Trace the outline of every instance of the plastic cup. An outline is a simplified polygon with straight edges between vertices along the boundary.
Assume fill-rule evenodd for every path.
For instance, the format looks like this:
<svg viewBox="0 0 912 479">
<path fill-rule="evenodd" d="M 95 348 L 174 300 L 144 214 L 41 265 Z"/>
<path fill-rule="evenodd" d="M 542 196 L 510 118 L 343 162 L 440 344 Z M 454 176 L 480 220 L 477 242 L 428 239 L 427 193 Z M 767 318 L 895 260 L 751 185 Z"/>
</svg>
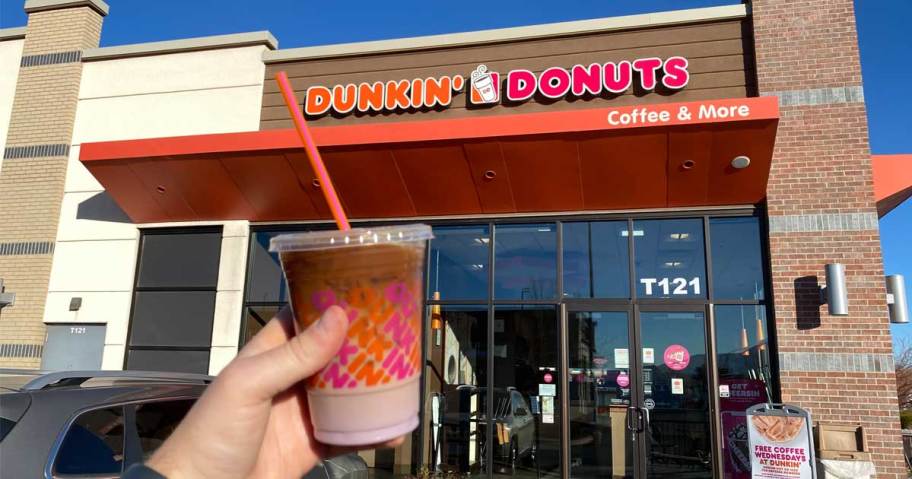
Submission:
<svg viewBox="0 0 912 479">
<path fill-rule="evenodd" d="M 279 253 L 287 282 L 297 330 L 301 331 L 317 320 L 326 309 L 333 305 L 341 306 L 348 316 L 350 325 L 347 337 L 337 356 L 322 370 L 306 382 L 307 396 L 316 439 L 327 444 L 352 446 L 378 443 L 393 439 L 414 430 L 418 426 L 419 382 L 421 367 L 421 330 L 424 259 L 427 241 L 433 237 L 430 226 L 418 224 L 343 231 L 326 231 L 280 235 L 271 240 L 270 251 Z"/>
</svg>

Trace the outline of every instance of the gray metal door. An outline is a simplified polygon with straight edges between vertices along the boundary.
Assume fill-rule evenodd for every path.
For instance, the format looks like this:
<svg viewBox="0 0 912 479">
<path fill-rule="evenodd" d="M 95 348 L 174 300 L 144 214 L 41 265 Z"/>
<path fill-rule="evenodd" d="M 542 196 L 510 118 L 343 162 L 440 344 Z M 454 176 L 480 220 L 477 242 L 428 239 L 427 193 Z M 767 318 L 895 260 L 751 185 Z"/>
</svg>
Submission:
<svg viewBox="0 0 912 479">
<path fill-rule="evenodd" d="M 96 370 L 101 368 L 106 326 L 102 324 L 47 324 L 47 338 L 43 353 L 41 368 L 45 370 Z"/>
</svg>

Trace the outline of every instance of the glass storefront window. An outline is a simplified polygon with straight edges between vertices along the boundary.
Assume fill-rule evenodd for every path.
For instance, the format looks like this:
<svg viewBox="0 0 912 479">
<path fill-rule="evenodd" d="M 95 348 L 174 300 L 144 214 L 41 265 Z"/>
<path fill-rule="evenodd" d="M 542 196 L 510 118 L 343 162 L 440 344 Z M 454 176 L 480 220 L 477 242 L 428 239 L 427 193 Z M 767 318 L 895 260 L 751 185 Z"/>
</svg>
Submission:
<svg viewBox="0 0 912 479">
<path fill-rule="evenodd" d="M 714 218 L 710 220 L 710 234 L 713 276 L 713 297 L 717 299 L 764 300 L 764 281 L 759 220 L 755 217 L 737 217 L 735 218 Z"/>
<path fill-rule="evenodd" d="M 715 455 L 721 452 L 725 477 L 742 477 L 734 450 L 743 446 L 743 410 L 750 404 L 771 398 L 763 282 L 762 231 L 755 217 L 694 218 L 498 223 L 435 226 L 427 257 L 427 308 L 421 425 L 395 450 L 360 453 L 372 474 L 421 477 L 560 476 L 562 465 L 569 468 L 571 477 L 632 477 L 635 465 L 645 457 L 646 475 L 710 477 Z M 282 232 L 258 231 L 251 235 L 242 342 L 247 343 L 288 300 L 279 259 L 267 251 L 270 239 Z M 710 375 L 707 365 L 706 309 L 714 300 L 755 304 L 714 306 L 719 378 L 731 398 L 721 398 L 722 452 L 711 446 Z M 567 421 L 568 456 L 561 457 L 562 422 Z M 567 344 L 561 344 L 560 320 L 567 320 Z M 569 386 L 566 399 L 560 386 L 564 373 Z M 667 352 L 674 361 L 685 362 L 679 369 L 668 365 Z M 567 354 L 567 369 L 561 370 L 561 353 Z M 567 307 L 567 318 L 560 318 L 561 302 Z M 706 286 L 709 277 L 714 278 L 712 296 Z M 640 332 L 630 339 L 634 326 Z"/>
<path fill-rule="evenodd" d="M 768 341 L 768 329 L 764 305 L 718 305 L 714 308 L 717 350 L 717 360 L 720 389 L 720 408 L 724 466 L 723 477 L 728 478 L 750 477 L 749 453 L 745 410 L 752 405 L 772 401 L 770 357 Z"/>
<path fill-rule="evenodd" d="M 637 295 L 639 299 L 662 298 L 673 298 L 678 299 L 706 297 L 705 264 L 703 225 L 702 219 L 635 220 L 633 229 Z"/>
<path fill-rule="evenodd" d="M 559 389 L 560 380 L 559 341 L 557 311 L 553 306 L 517 306 L 496 307 L 494 321 L 494 349 L 491 355 L 494 366 L 494 425 L 492 449 L 495 473 L 524 477 L 560 476 L 561 455 L 560 450 L 561 424 L 563 419 L 560 414 L 561 395 Z"/>
<path fill-rule="evenodd" d="M 425 420 L 419 429 L 425 439 L 423 464 L 426 474 L 454 474 L 458 476 L 486 476 L 485 459 L 486 424 L 484 420 L 484 409 L 487 380 L 487 333 L 488 327 L 486 306 L 461 306 L 450 306 L 430 307 L 431 325 L 427 342 L 427 366 L 425 370 L 426 404 Z"/>
<path fill-rule="evenodd" d="M 282 306 L 267 305 L 269 306 L 253 306 L 247 307 L 243 325 L 243 335 L 241 346 L 245 345 L 248 342 L 274 317 L 277 315 Z"/>
<path fill-rule="evenodd" d="M 427 293 L 429 298 L 434 298 L 436 293 L 441 300 L 487 299 L 488 292 L 490 232 L 488 226 L 459 226 L 455 227 L 435 227 L 433 231 L 435 238 L 431 241 L 428 253 L 429 271 Z"/>
<path fill-rule="evenodd" d="M 529 300 L 551 299 L 556 297 L 557 263 L 556 225 L 552 223 L 541 224 L 499 225 L 495 226 L 495 274 L 494 299 Z"/>
<path fill-rule="evenodd" d="M 247 288 L 247 302 L 287 302 L 287 289 L 278 255 L 268 251 L 270 240 L 274 237 L 285 232 L 276 232 L 265 231 L 252 233 L 249 245 L 250 249 Z"/>
<path fill-rule="evenodd" d="M 562 233 L 563 253 L 563 285 L 565 298 L 630 298 L 629 273 L 629 253 L 626 221 L 607 221 L 605 222 L 584 222 L 564 223 Z"/>
</svg>

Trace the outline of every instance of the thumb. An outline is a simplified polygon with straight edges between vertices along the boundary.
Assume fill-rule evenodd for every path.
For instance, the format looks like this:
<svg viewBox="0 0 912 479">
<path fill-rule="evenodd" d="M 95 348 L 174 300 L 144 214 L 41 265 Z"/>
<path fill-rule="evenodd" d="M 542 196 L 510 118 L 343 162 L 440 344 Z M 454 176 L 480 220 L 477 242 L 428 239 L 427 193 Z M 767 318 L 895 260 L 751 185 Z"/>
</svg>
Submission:
<svg viewBox="0 0 912 479">
<path fill-rule="evenodd" d="M 257 371 L 256 376 L 249 378 L 252 389 L 252 393 L 264 399 L 272 397 L 318 372 L 337 354 L 342 345 L 349 326 L 348 319 L 344 311 L 339 306 L 332 306 L 324 312 L 321 318 L 305 330 L 280 346 L 248 358 L 252 370 Z"/>
</svg>

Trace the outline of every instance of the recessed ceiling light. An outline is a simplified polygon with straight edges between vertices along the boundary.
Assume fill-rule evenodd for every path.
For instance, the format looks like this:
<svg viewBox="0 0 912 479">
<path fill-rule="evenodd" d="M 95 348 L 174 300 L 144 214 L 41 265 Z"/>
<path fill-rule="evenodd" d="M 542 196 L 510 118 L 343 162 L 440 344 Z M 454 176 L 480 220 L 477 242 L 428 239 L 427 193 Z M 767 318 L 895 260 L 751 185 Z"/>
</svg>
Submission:
<svg viewBox="0 0 912 479">
<path fill-rule="evenodd" d="M 669 261 L 664 263 L 664 266 L 667 267 L 672 268 L 676 268 L 682 266 L 683 263 L 680 261 Z"/>
<path fill-rule="evenodd" d="M 644 236 L 644 231 L 642 230 L 634 230 L 633 235 L 635 237 L 640 237 Z M 629 235 L 629 231 L 627 230 L 622 230 L 619 234 L 623 237 L 628 237 Z"/>
<path fill-rule="evenodd" d="M 689 233 L 672 233 L 668 236 L 673 240 L 685 240 L 689 238 Z"/>
<path fill-rule="evenodd" d="M 751 161 L 749 157 L 741 155 L 742 156 L 736 156 L 731 162 L 731 166 L 736 169 L 743 169 L 749 166 Z"/>
</svg>

